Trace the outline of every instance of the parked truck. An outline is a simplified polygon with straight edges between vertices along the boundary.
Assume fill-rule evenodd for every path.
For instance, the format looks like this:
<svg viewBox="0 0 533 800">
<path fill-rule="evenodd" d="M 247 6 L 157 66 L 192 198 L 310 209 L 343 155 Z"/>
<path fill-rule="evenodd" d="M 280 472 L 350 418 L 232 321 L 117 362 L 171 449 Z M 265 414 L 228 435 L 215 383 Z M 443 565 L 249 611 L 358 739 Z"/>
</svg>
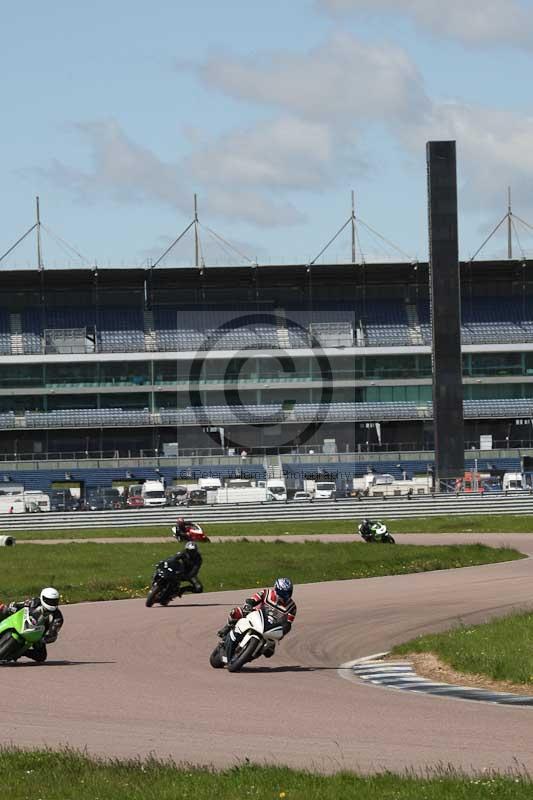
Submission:
<svg viewBox="0 0 533 800">
<path fill-rule="evenodd" d="M 525 476 L 519 472 L 506 472 L 503 476 L 502 487 L 504 491 L 512 492 L 523 491 L 527 488 Z"/>
<path fill-rule="evenodd" d="M 409 479 L 396 480 L 392 474 L 381 474 L 369 473 L 353 479 L 352 486 L 352 494 L 355 496 L 361 495 L 370 496 L 410 496 L 430 493 L 431 489 L 431 478 L 427 475 L 416 475 Z"/>
<path fill-rule="evenodd" d="M 147 480 L 142 485 L 141 496 L 144 502 L 144 507 L 164 507 L 167 503 L 167 499 L 164 484 L 160 481 L 155 481 Z"/>
<path fill-rule="evenodd" d="M 272 501 L 283 502 L 287 502 L 287 488 L 284 480 L 279 478 L 270 478 L 265 482 L 259 481 L 257 486 L 266 487 L 268 500 Z"/>
</svg>

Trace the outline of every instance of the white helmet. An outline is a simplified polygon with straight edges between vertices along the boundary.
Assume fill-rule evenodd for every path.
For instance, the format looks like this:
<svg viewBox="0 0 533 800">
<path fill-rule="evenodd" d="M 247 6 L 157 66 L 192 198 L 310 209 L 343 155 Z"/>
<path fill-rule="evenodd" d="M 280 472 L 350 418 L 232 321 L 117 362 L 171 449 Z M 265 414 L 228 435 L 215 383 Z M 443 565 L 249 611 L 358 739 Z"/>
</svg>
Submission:
<svg viewBox="0 0 533 800">
<path fill-rule="evenodd" d="M 42 590 L 40 594 L 40 598 L 41 606 L 46 610 L 50 612 L 54 611 L 58 607 L 60 599 L 59 592 L 55 588 L 51 587 L 47 587 Z"/>
</svg>

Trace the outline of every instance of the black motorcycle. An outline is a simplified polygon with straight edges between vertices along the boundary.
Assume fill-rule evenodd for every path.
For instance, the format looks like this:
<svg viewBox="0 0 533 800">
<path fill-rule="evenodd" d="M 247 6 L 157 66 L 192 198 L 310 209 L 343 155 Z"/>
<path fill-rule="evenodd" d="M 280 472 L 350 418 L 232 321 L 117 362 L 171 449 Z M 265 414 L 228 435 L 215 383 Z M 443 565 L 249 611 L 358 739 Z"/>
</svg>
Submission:
<svg viewBox="0 0 533 800">
<path fill-rule="evenodd" d="M 180 580 L 180 576 L 168 566 L 166 567 L 162 564 L 158 564 L 154 573 L 149 591 L 145 603 L 147 607 L 151 607 L 155 603 L 165 606 L 176 597 L 181 597 Z"/>
</svg>

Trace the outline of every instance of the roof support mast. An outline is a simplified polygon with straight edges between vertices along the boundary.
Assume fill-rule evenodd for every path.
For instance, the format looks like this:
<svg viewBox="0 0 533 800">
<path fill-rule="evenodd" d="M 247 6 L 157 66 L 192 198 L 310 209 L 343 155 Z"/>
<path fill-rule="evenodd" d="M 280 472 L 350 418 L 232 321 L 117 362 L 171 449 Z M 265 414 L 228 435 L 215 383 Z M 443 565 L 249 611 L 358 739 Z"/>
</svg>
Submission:
<svg viewBox="0 0 533 800">
<path fill-rule="evenodd" d="M 509 185 L 508 190 L 508 204 L 507 223 L 508 245 L 507 249 L 508 253 L 508 259 L 512 260 L 513 255 L 512 250 L 512 219 L 511 196 L 511 188 Z"/>
<path fill-rule="evenodd" d="M 36 229 L 37 251 L 37 262 L 38 270 L 42 271 L 43 267 L 42 258 L 41 233 L 40 208 L 39 199 L 39 195 L 36 198 Z"/>
<path fill-rule="evenodd" d="M 355 205 L 354 192 L 352 189 L 351 194 L 352 205 L 351 216 L 351 223 L 352 245 L 352 264 L 356 264 L 356 240 L 355 217 Z"/>
<path fill-rule="evenodd" d="M 198 218 L 197 199 L 197 195 L 195 192 L 194 197 L 194 224 L 195 246 L 195 266 L 198 267 L 200 266 L 199 259 L 199 238 L 198 225 L 199 223 Z"/>
</svg>

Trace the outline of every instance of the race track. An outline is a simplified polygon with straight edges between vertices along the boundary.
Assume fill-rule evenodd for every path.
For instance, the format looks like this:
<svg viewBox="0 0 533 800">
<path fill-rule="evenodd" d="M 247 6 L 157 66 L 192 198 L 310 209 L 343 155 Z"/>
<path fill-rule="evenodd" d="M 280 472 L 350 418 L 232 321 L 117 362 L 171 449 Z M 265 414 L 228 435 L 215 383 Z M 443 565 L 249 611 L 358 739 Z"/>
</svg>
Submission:
<svg viewBox="0 0 533 800">
<path fill-rule="evenodd" d="M 450 763 L 466 770 L 526 768 L 533 772 L 533 709 L 505 707 L 412 694 L 342 680 L 336 669 L 341 663 L 384 650 L 419 633 L 446 628 L 458 621 L 477 622 L 513 608 L 533 608 L 533 558 L 495 565 L 411 575 L 298 586 L 294 596 L 300 608 L 294 629 L 271 660 L 260 659 L 237 675 L 210 668 L 208 658 L 229 608 L 247 596 L 246 590 L 189 596 L 168 607 L 145 608 L 143 600 L 83 604 L 66 608 L 64 633 L 50 652 L 50 663 L 41 666 L 26 662 L 1 668 L 0 714 L 3 742 L 29 746 L 69 745 L 96 754 L 121 757 L 154 754 L 181 762 L 226 766 L 248 759 L 330 772 L 345 768 L 364 771 L 418 769 Z M 399 543 L 445 543 L 469 540 L 511 545 L 533 556 L 533 535 L 471 535 L 398 535 Z"/>
</svg>

